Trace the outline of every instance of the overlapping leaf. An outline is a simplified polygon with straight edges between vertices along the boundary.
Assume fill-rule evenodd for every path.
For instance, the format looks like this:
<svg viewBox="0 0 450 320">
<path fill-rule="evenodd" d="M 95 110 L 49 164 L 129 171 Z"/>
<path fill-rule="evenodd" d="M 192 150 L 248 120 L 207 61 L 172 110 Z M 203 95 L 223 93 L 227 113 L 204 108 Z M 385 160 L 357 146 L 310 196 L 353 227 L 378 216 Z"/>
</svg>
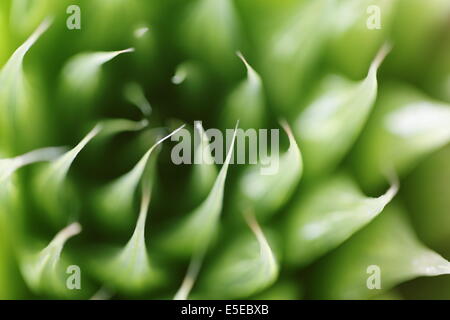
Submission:
<svg viewBox="0 0 450 320">
<path fill-rule="evenodd" d="M 81 226 L 77 223 L 73 223 L 60 231 L 48 245 L 44 249 L 37 251 L 31 248 L 24 249 L 20 257 L 20 261 L 21 271 L 26 282 L 31 289 L 37 293 L 59 296 L 69 296 L 71 292 L 66 286 L 65 268 L 64 270 L 65 263 L 61 259 L 61 255 L 64 245 L 71 237 L 75 236 L 81 232 Z"/>
<path fill-rule="evenodd" d="M 112 205 L 108 204 L 108 209 L 113 210 L 124 208 L 132 210 L 133 195 L 138 184 L 141 180 L 143 173 L 145 178 L 142 182 L 142 197 L 139 217 L 133 235 L 124 248 L 119 250 L 113 249 L 109 252 L 102 252 L 97 255 L 92 263 L 93 272 L 104 281 L 106 286 L 121 291 L 131 293 L 140 293 L 152 289 L 162 282 L 162 273 L 154 267 L 150 261 L 147 251 L 145 239 L 145 228 L 152 190 L 156 173 L 155 172 L 156 159 L 154 152 L 159 145 L 183 127 L 181 127 L 159 140 L 153 145 L 130 173 L 121 178 L 109 187 L 104 195 L 104 201 L 113 201 Z M 115 211 L 111 213 L 124 214 L 120 211 Z M 118 219 L 115 217 L 110 215 L 110 219 Z M 121 193 L 125 193 L 125 197 L 121 197 Z M 117 276 L 120 274 L 126 274 L 126 276 Z M 154 155 L 151 160 L 149 159 L 151 155 Z M 111 214 L 110 210 L 107 214 Z"/>
<path fill-rule="evenodd" d="M 217 177 L 218 173 L 210 147 L 210 139 L 206 134 L 200 122 L 196 122 L 195 132 L 199 137 L 200 143 L 195 147 L 194 156 L 194 162 L 189 188 L 191 195 L 192 202 L 197 203 L 204 200 L 207 196 L 212 188 Z"/>
<path fill-rule="evenodd" d="M 182 257 L 189 257 L 203 247 L 208 246 L 217 231 L 219 218 L 222 210 L 225 184 L 228 168 L 233 152 L 234 145 L 236 137 L 237 125 L 225 161 L 207 198 L 195 209 L 184 217 L 162 235 L 160 246 L 168 253 Z"/>
<path fill-rule="evenodd" d="M 392 85 L 385 88 L 376 106 L 375 111 L 364 132 L 357 146 L 355 153 L 352 157 L 357 172 L 367 187 L 379 186 L 383 179 L 383 172 L 394 168 L 401 176 L 413 168 L 417 161 L 450 142 L 450 106 L 440 102 L 434 101 L 412 88 L 400 85 Z"/>
<path fill-rule="evenodd" d="M 301 196 L 289 211 L 285 231 L 285 251 L 286 260 L 291 264 L 297 266 L 305 266 L 338 246 L 374 219 L 395 196 L 398 186 L 394 185 L 384 194 L 376 199 L 364 196 L 355 183 L 351 178 L 345 175 L 338 175 L 327 180 L 308 193 Z"/>
<path fill-rule="evenodd" d="M 294 191 L 303 173 L 303 166 L 302 155 L 288 124 L 283 121 L 282 125 L 289 139 L 289 149 L 282 155 L 275 153 L 269 156 L 265 159 L 259 159 L 264 163 L 255 167 L 251 167 L 245 171 L 240 183 L 239 190 L 241 199 L 238 205 L 242 208 L 253 207 L 258 217 L 262 219 L 269 219 L 288 200 Z M 270 138 L 275 140 L 275 137 Z M 267 165 L 267 160 L 270 160 Z"/>
<path fill-rule="evenodd" d="M 99 253 L 92 264 L 95 274 L 104 281 L 105 285 L 109 288 L 123 292 L 132 293 L 139 293 L 148 291 L 161 284 L 162 280 L 162 273 L 153 266 L 148 254 L 145 239 L 145 229 L 151 194 L 150 186 L 143 187 L 143 192 L 140 211 L 136 227 L 131 238 L 123 249 L 119 250 L 115 250 L 108 255 L 103 252 Z"/>
<path fill-rule="evenodd" d="M 247 78 L 237 85 L 237 86 L 230 94 L 226 100 L 222 117 L 225 128 L 230 128 L 238 119 L 242 128 L 247 129 L 251 128 L 256 129 L 261 128 L 264 122 L 265 106 L 265 99 L 263 89 L 262 81 L 259 75 L 249 64 L 242 55 L 241 53 L 237 53 L 239 57 L 245 65 L 247 72 Z"/>
<path fill-rule="evenodd" d="M 41 107 L 36 98 L 36 94 L 28 84 L 23 69 L 23 61 L 26 54 L 35 43 L 49 27 L 52 21 L 46 19 L 36 30 L 13 54 L 0 71 L 0 151 L 9 155 L 23 152 L 29 148 L 35 147 L 40 141 L 45 132 L 45 127 L 42 123 L 43 120 Z"/>
<path fill-rule="evenodd" d="M 401 283 L 422 276 L 436 276 L 450 273 L 450 263 L 438 254 L 422 245 L 415 236 L 401 208 L 390 205 L 380 216 L 319 264 L 314 271 L 314 276 L 310 278 L 314 283 L 312 297 L 317 298 L 340 299 L 364 299 L 381 293 L 392 288 Z"/>
<path fill-rule="evenodd" d="M 238 34 L 238 22 L 233 1 L 227 0 L 201 0 L 190 3 L 191 7 L 187 9 L 187 14 L 183 21 L 181 30 L 183 42 L 187 50 L 194 59 L 199 59 L 205 62 L 225 77 L 229 76 L 230 69 L 235 65 L 233 59 L 233 52 L 237 50 Z"/>
<path fill-rule="evenodd" d="M 126 53 L 133 52 L 133 48 L 123 50 L 106 52 L 95 52 L 81 53 L 73 57 L 67 62 L 62 71 L 62 85 L 65 97 L 71 97 L 80 101 L 84 102 L 94 94 L 98 88 L 101 74 L 101 66 L 119 55 Z M 84 107 L 81 104 L 79 108 Z"/>
<path fill-rule="evenodd" d="M 364 77 L 371 62 L 376 53 L 389 36 L 389 35 L 399 0 L 343 0 L 338 3 L 336 11 L 336 15 L 343 18 L 337 19 L 333 19 L 332 23 L 334 24 L 331 34 L 330 44 L 327 53 L 331 62 L 341 71 L 347 75 L 352 79 L 359 79 Z"/>
<path fill-rule="evenodd" d="M 316 1 L 306 1 L 299 4 L 298 8 L 292 10 L 281 28 L 279 28 L 267 38 L 268 42 L 261 52 L 264 70 L 263 75 L 271 98 L 274 102 L 277 111 L 284 115 L 295 115 L 297 106 L 300 98 L 305 89 L 305 84 L 316 65 L 321 50 L 327 37 L 333 15 L 334 0 L 320 0 Z"/>
<path fill-rule="evenodd" d="M 335 168 L 339 162 L 350 148 L 363 128 L 377 96 L 377 71 L 382 61 L 389 50 L 389 46 L 385 45 L 379 52 L 373 62 L 365 79 L 358 82 L 353 82 L 339 76 L 327 76 L 320 85 L 318 91 L 312 101 L 300 115 L 296 121 L 295 128 L 304 156 L 307 175 L 314 177 L 328 172 Z"/>
<path fill-rule="evenodd" d="M 432 0 L 428 1 L 416 0 L 398 0 L 398 5 L 392 27 L 391 34 L 395 47 L 387 65 L 395 75 L 415 81 L 421 81 L 424 73 L 426 73 L 433 58 L 434 53 L 438 50 L 440 41 L 440 35 L 445 35 L 448 31 L 448 16 L 450 13 L 450 3 L 445 0 Z M 416 20 L 417 15 L 422 18 Z"/>
<path fill-rule="evenodd" d="M 44 165 L 36 171 L 36 174 L 33 182 L 34 186 L 35 199 L 37 199 L 39 207 L 43 210 L 46 217 L 53 225 L 58 226 L 66 223 L 71 218 L 73 219 L 77 213 L 77 208 L 75 207 L 74 196 L 70 188 L 70 182 L 65 179 L 73 162 L 81 151 L 101 130 L 101 126 L 97 125 L 86 135 L 78 145 L 58 158 Z"/>
<path fill-rule="evenodd" d="M 170 134 L 159 140 L 146 152 L 132 170 L 105 186 L 97 190 L 93 197 L 94 212 L 101 223 L 115 231 L 125 230 L 130 227 L 133 219 L 132 215 L 134 207 L 134 202 L 136 190 L 148 165 L 150 158 L 154 161 L 152 154 L 160 144 L 181 129 L 181 127 Z"/>
<path fill-rule="evenodd" d="M 247 217 L 249 226 L 254 234 L 245 234 L 238 238 L 221 252 L 220 256 L 216 259 L 199 285 L 199 291 L 203 290 L 205 297 L 220 299 L 235 298 L 245 298 L 261 291 L 269 286 L 275 281 L 278 276 L 279 268 L 278 263 L 272 248 L 263 232 L 253 216 L 249 215 Z"/>
</svg>

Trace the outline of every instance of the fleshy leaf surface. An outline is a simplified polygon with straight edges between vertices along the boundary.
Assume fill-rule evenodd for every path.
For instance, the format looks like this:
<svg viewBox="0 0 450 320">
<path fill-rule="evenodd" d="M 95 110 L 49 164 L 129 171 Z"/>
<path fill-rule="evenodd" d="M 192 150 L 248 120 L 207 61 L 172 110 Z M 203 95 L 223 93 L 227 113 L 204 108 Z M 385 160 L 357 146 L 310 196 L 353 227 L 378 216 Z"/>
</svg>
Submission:
<svg viewBox="0 0 450 320">
<path fill-rule="evenodd" d="M 200 0 L 191 3 L 182 24 L 182 38 L 185 46 L 191 57 L 205 62 L 215 70 L 219 72 L 225 77 L 229 76 L 230 69 L 234 64 L 233 54 L 236 50 L 238 34 L 238 23 L 233 1 L 227 0 Z"/>
<path fill-rule="evenodd" d="M 181 257 L 189 257 L 203 247 L 208 246 L 217 231 L 220 215 L 222 211 L 225 184 L 226 178 L 234 147 L 238 125 L 236 125 L 232 140 L 225 160 L 213 186 L 207 198 L 195 209 L 189 213 L 163 234 L 161 240 L 161 246 L 168 253 Z"/>
<path fill-rule="evenodd" d="M 92 264 L 94 272 L 104 280 L 106 286 L 110 286 L 117 290 L 130 293 L 139 293 L 150 290 L 159 284 L 163 281 L 163 276 L 161 272 L 151 264 L 147 250 L 145 238 L 145 228 L 152 191 L 155 178 L 156 165 L 155 156 L 149 159 L 156 149 L 162 143 L 184 127 L 184 125 L 163 138 L 159 140 L 151 147 L 133 170 L 138 171 L 133 176 L 133 183 L 138 183 L 142 180 L 142 195 L 140 211 L 138 219 L 133 235 L 125 247 L 117 252 L 112 253 L 112 257 L 106 254 L 100 259 L 95 258 Z M 117 189 L 116 192 L 128 192 L 130 189 Z M 126 273 L 126 277 L 117 277 L 121 273 Z M 137 186 L 133 186 L 132 193 L 134 193 Z M 113 202 L 113 197 L 108 198 Z"/>
<path fill-rule="evenodd" d="M 98 266 L 99 270 L 99 274 L 103 274 L 107 285 L 117 290 L 128 292 L 142 292 L 150 289 L 159 283 L 161 279 L 159 272 L 155 270 L 150 261 L 145 240 L 145 226 L 147 218 L 151 194 L 151 186 L 143 187 L 143 191 L 140 211 L 136 227 L 132 236 L 124 248 L 114 255 L 112 260 L 107 261 L 103 264 Z M 118 276 L 120 273 L 127 276 Z M 106 270 L 101 270 L 103 265 Z"/>
<path fill-rule="evenodd" d="M 120 230 L 125 229 L 132 224 L 132 215 L 134 206 L 134 202 L 136 190 L 142 178 L 147 167 L 152 154 L 159 145 L 184 127 L 183 125 L 151 146 L 134 167 L 132 170 L 96 191 L 93 197 L 93 204 L 96 214 L 101 222 L 105 225 L 114 230 Z"/>
<path fill-rule="evenodd" d="M 281 124 L 289 139 L 289 148 L 283 155 L 273 154 L 267 158 L 271 160 L 269 166 L 261 165 L 254 167 L 249 167 L 242 178 L 240 184 L 240 192 L 243 197 L 241 204 L 242 208 L 253 207 L 258 217 L 265 220 L 269 218 L 290 198 L 302 176 L 303 170 L 303 166 L 302 155 L 295 139 L 287 122 L 282 121 Z"/>
<path fill-rule="evenodd" d="M 395 183 L 386 193 L 376 198 L 366 197 L 359 189 L 355 182 L 348 175 L 340 174 L 327 180 L 316 186 L 314 190 L 300 197 L 288 212 L 285 233 L 285 258 L 291 265 L 304 266 L 308 264 L 337 247 L 379 215 L 396 194 L 399 186 Z"/>
<path fill-rule="evenodd" d="M 75 210 L 72 206 L 73 195 L 70 190 L 70 186 L 66 178 L 69 170 L 74 160 L 82 150 L 101 130 L 101 125 L 97 125 L 86 135 L 78 145 L 58 158 L 44 165 L 36 173 L 34 184 L 35 197 L 39 200 L 39 204 L 45 212 L 52 224 L 59 225 L 68 221 L 71 214 L 76 214 Z"/>
<path fill-rule="evenodd" d="M 389 39 L 389 32 L 394 20 L 399 0 L 346 0 L 337 2 L 336 15 L 343 18 L 337 19 L 333 19 L 332 23 L 334 24 L 331 34 L 330 45 L 327 51 L 328 58 L 339 71 L 341 71 L 352 79 L 360 79 L 365 76 L 373 58 L 386 39 Z"/>
<path fill-rule="evenodd" d="M 65 270 L 61 270 L 61 254 L 64 246 L 67 240 L 81 232 L 81 226 L 77 223 L 73 223 L 59 232 L 49 244 L 42 250 L 36 253 L 36 252 L 27 250 L 23 252 L 21 259 L 21 270 L 25 280 L 30 287 L 37 292 L 45 292 L 66 295 L 70 292 L 66 287 Z"/>
<path fill-rule="evenodd" d="M 218 174 L 218 169 L 214 163 L 214 159 L 210 147 L 210 139 L 206 134 L 202 125 L 200 122 L 196 122 L 194 129 L 199 138 L 200 143 L 195 147 L 194 156 L 194 163 L 189 188 L 192 200 L 192 202 L 196 203 L 204 200 L 208 195 L 213 186 Z"/>
<path fill-rule="evenodd" d="M 264 122 L 265 107 L 265 100 L 262 82 L 260 75 L 253 69 L 241 53 L 239 51 L 237 54 L 244 64 L 247 70 L 247 78 L 237 85 L 237 87 L 233 89 L 226 100 L 222 117 L 225 128 L 230 128 L 238 119 L 243 129 L 249 129 L 250 128 L 257 129 L 261 128 Z"/>
<path fill-rule="evenodd" d="M 50 148 L 45 148 L 34 150 L 22 155 L 12 158 L 4 159 L 0 159 L 0 184 L 6 183 L 11 177 L 15 171 L 25 166 L 29 165 L 33 163 L 40 162 L 50 161 L 54 160 L 62 154 L 64 148 L 56 147 L 48 147 Z"/>
<path fill-rule="evenodd" d="M 365 124 L 377 96 L 377 71 L 384 58 L 391 48 L 386 44 L 379 52 L 371 65 L 366 78 L 358 82 L 351 81 L 339 76 L 327 76 L 319 86 L 318 91 L 312 101 L 300 115 L 296 121 L 294 130 L 299 140 L 304 156 L 307 176 L 313 176 L 322 175 L 334 169 L 352 146 Z"/>
<path fill-rule="evenodd" d="M 124 95 L 127 100 L 134 105 L 141 111 L 144 116 L 148 116 L 152 113 L 152 108 L 149 102 L 146 97 L 144 92 L 142 88 L 138 83 L 133 82 L 127 84 L 124 90 Z"/>
<path fill-rule="evenodd" d="M 268 41 L 262 50 L 263 54 L 262 58 L 264 69 L 262 73 L 271 99 L 275 104 L 276 109 L 282 116 L 291 116 L 296 114 L 296 107 L 301 96 L 305 89 L 305 85 L 318 61 L 319 54 L 327 38 L 333 14 L 334 0 L 316 0 L 299 3 L 297 8 L 291 10 L 289 17 L 285 19 L 281 28 L 279 27 L 267 37 Z"/>
<path fill-rule="evenodd" d="M 24 152 L 23 148 L 36 147 L 34 141 L 40 142 L 40 136 L 45 132 L 45 128 L 42 124 L 42 111 L 35 94 L 27 82 L 23 68 L 24 57 L 36 42 L 47 30 L 51 26 L 51 21 L 47 19 L 39 25 L 35 31 L 13 54 L 0 71 L 0 153 L 3 152 L 8 156 L 15 154 Z"/>
<path fill-rule="evenodd" d="M 98 78 L 101 66 L 121 54 L 126 53 L 133 52 L 133 48 L 108 52 L 92 52 L 79 54 L 73 57 L 68 61 L 63 70 L 63 78 L 68 87 L 78 91 L 91 90 L 98 80 Z"/>
<path fill-rule="evenodd" d="M 399 284 L 418 277 L 427 276 L 436 276 L 450 273 L 450 263 L 440 255 L 421 244 L 414 234 L 401 207 L 394 205 L 389 205 L 384 212 L 365 228 L 360 231 L 347 242 L 320 262 L 310 279 L 315 282 L 312 298 L 339 299 L 365 299 L 389 290 Z M 375 286 L 379 286 L 379 290 L 370 290 Z"/>
<path fill-rule="evenodd" d="M 383 180 L 383 172 L 392 167 L 401 176 L 407 173 L 416 165 L 418 161 L 450 142 L 450 105 L 438 101 L 434 101 L 412 88 L 405 86 L 392 84 L 385 88 L 377 103 L 374 113 L 356 146 L 355 153 L 352 158 L 356 171 L 364 184 L 368 188 L 374 188 L 379 187 Z"/>
<path fill-rule="evenodd" d="M 245 298 L 263 290 L 268 287 L 277 279 L 279 270 L 278 263 L 272 248 L 262 230 L 253 215 L 246 214 L 247 222 L 253 234 L 249 235 L 245 234 L 239 237 L 223 250 L 208 271 L 199 287 L 203 288 L 206 297 L 213 298 L 226 299 L 231 297 L 236 298 Z"/>
</svg>

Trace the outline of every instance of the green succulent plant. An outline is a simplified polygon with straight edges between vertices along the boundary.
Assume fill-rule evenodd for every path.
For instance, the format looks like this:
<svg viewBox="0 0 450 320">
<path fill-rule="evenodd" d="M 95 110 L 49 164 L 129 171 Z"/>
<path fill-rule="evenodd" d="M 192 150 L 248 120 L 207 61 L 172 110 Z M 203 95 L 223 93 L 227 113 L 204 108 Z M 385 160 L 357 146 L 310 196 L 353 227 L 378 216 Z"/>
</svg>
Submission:
<svg viewBox="0 0 450 320">
<path fill-rule="evenodd" d="M 367 299 L 450 298 L 450 166 L 450 1 L 444 0 L 80 0 L 3 0 L 0 4 L 0 299 Z M 233 160 L 239 130 L 256 129 L 279 129 L 281 146 L 276 171 L 270 175 L 261 175 L 262 163 L 238 165 Z M 193 155 L 209 161 L 177 165 L 171 159 L 174 141 L 185 130 L 199 137 L 200 144 L 193 146 Z M 232 129 L 222 164 L 216 164 L 208 128 Z"/>
</svg>

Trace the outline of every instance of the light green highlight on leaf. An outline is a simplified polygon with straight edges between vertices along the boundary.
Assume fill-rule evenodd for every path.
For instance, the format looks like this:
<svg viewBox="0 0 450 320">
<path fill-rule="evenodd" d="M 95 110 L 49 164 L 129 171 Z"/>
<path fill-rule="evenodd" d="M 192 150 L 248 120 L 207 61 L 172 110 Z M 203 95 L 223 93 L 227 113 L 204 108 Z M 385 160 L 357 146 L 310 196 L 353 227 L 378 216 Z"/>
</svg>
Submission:
<svg viewBox="0 0 450 320">
<path fill-rule="evenodd" d="M 386 87 L 376 106 L 376 110 L 358 144 L 353 159 L 358 174 L 366 187 L 378 187 L 383 181 L 382 171 L 388 168 L 393 168 L 402 176 L 411 170 L 419 160 L 447 144 L 450 140 L 450 105 L 438 101 L 434 101 L 412 88 L 398 85 L 391 85 L 390 87 Z"/>
<path fill-rule="evenodd" d="M 57 3 L 51 0 L 44 0 L 37 2 L 30 0 L 13 0 L 11 1 L 5 1 L 5 3 L 11 2 L 9 9 L 9 28 L 13 30 L 14 34 L 21 36 L 25 36 L 35 29 L 38 24 L 46 17 L 53 16 L 58 13 L 58 10 L 66 10 L 62 6 L 64 5 L 63 0 Z M 6 11 L 8 9 L 2 9 Z"/>
<path fill-rule="evenodd" d="M 344 299 L 365 299 L 388 290 L 403 282 L 422 276 L 436 276 L 450 273 L 450 263 L 438 254 L 422 245 L 417 239 L 410 227 L 401 208 L 390 205 L 381 215 L 328 257 L 320 262 L 312 279 L 316 280 L 313 298 Z M 369 266 L 378 266 L 380 271 L 381 290 L 368 290 L 367 282 L 372 273 L 367 272 Z"/>
<path fill-rule="evenodd" d="M 119 230 L 128 227 L 132 220 L 132 216 L 134 205 L 134 197 L 138 186 L 147 167 L 151 155 L 160 144 L 184 127 L 184 125 L 172 132 L 172 133 L 159 140 L 153 145 L 150 148 L 133 168 L 132 170 L 105 186 L 98 190 L 94 196 L 93 203 L 96 212 L 102 223 L 115 230 Z"/>
<path fill-rule="evenodd" d="M 303 171 L 303 166 L 302 155 L 289 126 L 285 120 L 280 122 L 289 139 L 289 149 L 282 155 L 275 154 L 271 155 L 273 161 L 277 161 L 278 165 L 272 165 L 279 169 L 272 174 L 263 174 L 259 165 L 255 167 L 250 167 L 244 174 L 240 183 L 240 191 L 243 196 L 240 204 L 244 207 L 249 206 L 253 207 L 258 218 L 265 220 L 273 216 L 292 195 L 301 178 Z"/>
<path fill-rule="evenodd" d="M 60 231 L 50 243 L 50 244 L 41 251 L 37 253 L 28 252 L 24 253 L 21 259 L 21 269 L 25 280 L 30 287 L 37 292 L 49 290 L 51 292 L 62 294 L 65 290 L 65 286 L 66 282 L 63 276 L 64 271 L 60 269 L 61 257 L 61 253 L 66 242 L 72 237 L 80 233 L 81 231 L 81 226 L 77 223 L 73 223 Z"/>
<path fill-rule="evenodd" d="M 204 200 L 210 192 L 214 184 L 218 174 L 218 169 L 214 163 L 214 159 L 210 147 L 210 140 L 206 134 L 203 127 L 200 122 L 195 122 L 195 132 L 199 137 L 200 143 L 195 147 L 194 158 L 194 165 L 192 169 L 192 173 L 190 178 L 189 191 L 191 195 L 192 202 L 196 204 Z"/>
<path fill-rule="evenodd" d="M 240 122 L 240 126 L 244 129 L 252 128 L 257 129 L 262 127 L 264 121 L 265 107 L 265 100 L 261 78 L 257 72 L 252 68 L 241 53 L 237 51 L 237 56 L 242 60 L 247 70 L 247 78 L 239 83 L 231 92 L 225 102 L 223 114 L 223 122 L 225 128 L 230 128 L 238 119 Z"/>
<path fill-rule="evenodd" d="M 89 98 L 94 93 L 98 86 L 100 79 L 102 65 L 122 54 L 126 53 L 133 52 L 133 47 L 128 49 L 108 52 L 91 52 L 78 54 L 71 58 L 65 65 L 62 71 L 62 81 L 65 92 L 69 95 L 69 92 L 79 98 Z"/>
<path fill-rule="evenodd" d="M 279 266 L 272 249 L 267 239 L 253 215 L 248 212 L 245 216 L 253 235 L 249 237 L 242 237 L 238 238 L 239 241 L 234 242 L 224 250 L 209 269 L 209 273 L 205 277 L 203 282 L 205 295 L 212 298 L 226 299 L 231 297 L 238 298 L 246 298 L 268 287 L 278 278 Z"/>
<path fill-rule="evenodd" d="M 124 95 L 127 100 L 134 105 L 141 111 L 144 116 L 147 116 L 151 114 L 152 108 L 149 102 L 145 96 L 145 94 L 142 88 L 138 83 L 132 82 L 133 83 L 128 83 L 125 87 L 124 91 Z"/>
<path fill-rule="evenodd" d="M 34 182 L 36 199 L 39 199 L 39 204 L 53 224 L 59 225 L 66 222 L 70 214 L 66 211 L 69 210 L 73 214 L 74 209 L 71 205 L 73 196 L 69 191 L 66 176 L 73 162 L 81 151 L 101 130 L 101 125 L 97 125 L 86 135 L 78 145 L 58 158 L 43 166 L 36 174 Z"/>
<path fill-rule="evenodd" d="M 149 30 L 149 28 L 145 26 L 137 28 L 136 28 L 133 34 L 136 38 L 140 38 L 144 36 Z"/>
<path fill-rule="evenodd" d="M 102 287 L 88 300 L 110 300 L 113 295 L 113 293 L 104 287 Z"/>
<path fill-rule="evenodd" d="M 341 174 L 325 181 L 310 192 L 299 198 L 289 211 L 285 229 L 285 257 L 290 265 L 303 267 L 337 247 L 370 222 L 378 215 L 397 193 L 398 187 L 397 182 L 384 194 L 376 198 L 367 197 L 361 192 L 356 184 L 349 176 Z"/>
<path fill-rule="evenodd" d="M 108 280 L 106 283 L 110 286 L 119 290 L 137 292 L 147 290 L 160 281 L 158 273 L 151 266 L 147 251 L 145 240 L 145 227 L 149 206 L 151 194 L 150 187 L 144 187 L 143 191 L 140 212 L 136 227 L 131 238 L 125 247 L 105 266 L 106 270 L 104 272 L 107 276 Z M 126 275 L 125 277 L 119 276 L 122 274 Z"/>
<path fill-rule="evenodd" d="M 386 54 L 390 51 L 389 45 L 385 45 L 379 52 L 373 62 L 365 79 L 358 82 L 353 82 L 339 76 L 329 76 L 322 80 L 315 97 L 312 101 L 300 115 L 296 121 L 294 129 L 299 139 L 304 156 L 307 175 L 312 176 L 322 175 L 329 172 L 335 168 L 349 150 L 364 127 L 377 95 L 377 71 Z"/>
<path fill-rule="evenodd" d="M 78 155 L 81 151 L 101 130 L 101 126 L 97 125 L 80 141 L 78 145 L 54 161 L 47 166 L 44 176 L 48 180 L 45 182 L 49 182 L 56 185 L 60 185 L 64 180 L 73 162 Z"/>
<path fill-rule="evenodd" d="M 185 63 L 181 64 L 177 67 L 173 76 L 171 79 L 172 83 L 176 85 L 178 85 L 184 82 L 188 76 L 189 70 L 189 65 L 186 61 Z"/>
<path fill-rule="evenodd" d="M 163 279 L 161 273 L 150 264 L 145 242 L 145 227 L 155 172 L 154 168 L 150 168 L 147 174 L 144 175 L 145 179 L 142 183 L 142 196 L 140 212 L 137 224 L 133 234 L 126 246 L 112 257 L 101 259 L 103 264 L 95 259 L 94 266 L 95 272 L 105 281 L 105 285 L 111 286 L 118 290 L 130 293 L 137 293 L 147 291 L 160 283 Z M 116 196 L 120 196 L 119 192 L 134 193 L 137 186 L 147 166 L 147 163 L 154 150 L 162 143 L 184 127 L 184 125 L 159 140 L 152 146 L 129 174 L 129 181 L 121 185 L 114 190 Z M 124 273 L 128 276 L 124 277 L 117 276 Z M 116 200 L 110 195 L 109 201 Z M 132 197 L 126 200 L 133 201 Z M 125 203 L 128 205 L 132 208 L 132 204 Z M 126 185 L 129 183 L 133 183 L 133 185 Z M 153 167 L 156 162 L 152 162 Z"/>
<path fill-rule="evenodd" d="M 181 25 L 183 44 L 194 59 L 198 59 L 205 62 L 224 76 L 228 76 L 230 70 L 230 66 L 233 66 L 233 52 L 237 51 L 238 23 L 233 1 L 227 0 L 199 0 L 192 3 Z"/>
<path fill-rule="evenodd" d="M 389 33 L 392 26 L 399 0 L 345 0 L 338 2 L 335 15 L 341 18 L 332 20 L 333 26 L 331 32 L 330 43 L 327 53 L 329 59 L 337 69 L 352 79 L 360 79 L 365 76 L 373 58 L 386 39 L 389 39 Z M 375 23 L 380 22 L 379 28 Z"/>
<path fill-rule="evenodd" d="M 143 129 L 148 126 L 148 120 L 144 119 L 139 121 L 134 121 L 126 119 L 113 118 L 109 119 L 105 119 L 100 122 L 102 129 L 98 136 L 98 139 L 110 137 L 114 135 L 122 132 L 133 131 L 138 131 Z"/>
<path fill-rule="evenodd" d="M 25 166 L 38 162 L 52 161 L 53 160 L 61 155 L 64 149 L 59 147 L 49 147 L 35 150 L 19 156 L 13 158 L 5 159 L 0 159 L 0 184 L 5 183 L 11 176 L 15 171 Z"/>
<path fill-rule="evenodd" d="M 318 60 L 319 54 L 328 36 L 327 32 L 331 26 L 330 22 L 334 16 L 334 0 L 317 0 L 300 3 L 297 8 L 291 10 L 289 17 L 285 19 L 284 24 L 269 35 L 262 51 L 264 71 L 263 76 L 272 100 L 276 103 L 275 108 L 283 116 L 296 115 L 295 109 L 304 90 L 307 81 Z"/>
<path fill-rule="evenodd" d="M 46 32 L 51 25 L 52 20 L 48 18 L 43 21 L 28 39 L 17 49 L 4 67 L 4 70 L 1 71 L 11 75 L 16 73 L 16 75 L 22 71 L 22 66 L 24 58 L 26 54 L 30 49 L 42 35 L 42 34 Z"/>
<path fill-rule="evenodd" d="M 29 141 L 39 140 L 39 136 L 43 133 L 45 127 L 41 127 L 41 116 L 39 106 L 37 104 L 36 97 L 27 83 L 23 70 L 23 61 L 25 56 L 30 49 L 42 35 L 51 25 L 50 18 L 41 23 L 34 33 L 16 50 L 0 71 L 0 152 L 5 152 L 9 155 L 19 152 L 24 152 L 20 149 L 24 147 L 30 147 Z M 34 143 L 31 143 L 31 147 L 35 147 Z M 30 104 L 33 100 L 33 105 Z"/>
<path fill-rule="evenodd" d="M 174 297 L 174 300 L 187 300 L 190 293 L 196 281 L 202 265 L 206 249 L 206 247 L 196 252 L 191 259 L 188 269 L 181 285 Z"/>
</svg>

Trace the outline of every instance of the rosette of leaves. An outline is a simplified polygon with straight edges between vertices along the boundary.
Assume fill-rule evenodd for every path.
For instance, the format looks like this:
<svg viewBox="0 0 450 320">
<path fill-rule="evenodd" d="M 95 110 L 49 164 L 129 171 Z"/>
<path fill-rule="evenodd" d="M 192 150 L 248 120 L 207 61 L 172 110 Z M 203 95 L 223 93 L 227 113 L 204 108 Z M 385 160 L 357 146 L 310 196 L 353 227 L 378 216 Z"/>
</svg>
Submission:
<svg viewBox="0 0 450 320">
<path fill-rule="evenodd" d="M 450 4 L 448 0 L 176 0 L 155 1 L 105 0 L 56 1 L 4 0 L 0 4 L 0 299 L 222 299 L 367 299 L 450 298 L 450 202 L 450 36 Z M 279 154 L 272 148 L 255 163 L 237 164 L 234 152 L 242 141 L 239 132 L 255 129 L 279 130 Z M 173 164 L 171 153 L 182 131 L 197 135 L 199 143 L 191 146 L 192 163 Z M 221 163 L 215 163 L 214 138 L 207 131 L 211 128 L 229 129 L 232 133 Z M 266 160 L 274 160 L 275 172 L 264 172 Z M 255 149 L 244 145 L 247 153 Z"/>
</svg>

